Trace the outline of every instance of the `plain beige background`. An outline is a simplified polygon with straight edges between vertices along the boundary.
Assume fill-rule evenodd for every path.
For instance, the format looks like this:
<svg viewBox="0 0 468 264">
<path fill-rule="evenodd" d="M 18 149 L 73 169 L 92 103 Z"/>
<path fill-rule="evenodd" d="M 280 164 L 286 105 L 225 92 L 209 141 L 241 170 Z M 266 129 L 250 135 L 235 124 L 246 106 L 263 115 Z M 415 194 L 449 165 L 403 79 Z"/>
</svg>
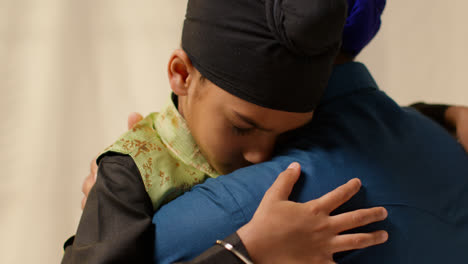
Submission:
<svg viewBox="0 0 468 264">
<path fill-rule="evenodd" d="M 0 132 L 0 163 L 2 172 L 0 190 L 0 263 L 57 263 L 61 260 L 63 242 L 75 231 L 80 216 L 81 186 L 83 179 L 89 172 L 89 163 L 93 157 L 126 129 L 126 117 L 129 112 L 138 111 L 145 114 L 159 109 L 168 98 L 169 90 L 166 75 L 166 64 L 171 51 L 178 47 L 186 0 L 0 0 Z M 405 104 L 418 100 L 463 104 L 468 105 L 467 66 L 468 28 L 466 22 L 467 1 L 461 0 L 442 1 L 434 0 L 396 1 L 388 2 L 381 32 L 358 59 L 367 64 L 380 86 L 399 103 Z"/>
</svg>

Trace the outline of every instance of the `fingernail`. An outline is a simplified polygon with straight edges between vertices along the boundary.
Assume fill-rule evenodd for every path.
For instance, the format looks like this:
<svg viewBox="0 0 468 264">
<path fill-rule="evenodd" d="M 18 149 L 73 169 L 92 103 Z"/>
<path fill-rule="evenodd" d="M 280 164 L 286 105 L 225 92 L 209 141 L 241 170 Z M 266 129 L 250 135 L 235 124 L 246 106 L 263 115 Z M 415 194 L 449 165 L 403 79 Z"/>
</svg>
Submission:
<svg viewBox="0 0 468 264">
<path fill-rule="evenodd" d="M 388 215 L 388 212 L 384 207 L 382 210 L 382 215 L 385 219 Z"/>
<path fill-rule="evenodd" d="M 288 168 L 289 169 L 295 169 L 299 168 L 300 165 L 298 164 L 300 163 L 294 162 L 290 164 Z"/>
<path fill-rule="evenodd" d="M 381 242 L 382 241 L 386 241 L 388 238 L 388 233 L 386 232 L 382 232 L 380 235 Z"/>
<path fill-rule="evenodd" d="M 352 180 L 356 181 L 359 187 L 359 189 L 362 185 L 362 183 L 360 179 L 359 178 L 355 178 L 349 181 L 354 181 Z"/>
</svg>

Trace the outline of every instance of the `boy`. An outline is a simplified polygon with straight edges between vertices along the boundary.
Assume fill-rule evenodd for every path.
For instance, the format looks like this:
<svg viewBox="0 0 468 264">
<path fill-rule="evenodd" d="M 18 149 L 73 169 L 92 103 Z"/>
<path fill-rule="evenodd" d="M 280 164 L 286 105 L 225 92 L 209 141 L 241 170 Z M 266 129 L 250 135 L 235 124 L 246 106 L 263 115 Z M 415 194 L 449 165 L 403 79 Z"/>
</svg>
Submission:
<svg viewBox="0 0 468 264">
<path fill-rule="evenodd" d="M 162 204 L 206 179 L 231 172 L 242 167 L 268 160 L 278 137 L 286 132 L 303 126 L 312 119 L 313 111 L 325 88 L 333 62 L 341 44 L 341 33 L 346 16 L 346 1 L 324 1 L 314 7 L 309 4 L 291 3 L 278 9 L 269 2 L 264 3 L 239 0 L 232 3 L 189 1 L 182 39 L 183 50 L 176 50 L 170 58 L 168 68 L 169 81 L 173 94 L 171 102 L 159 113 L 152 113 L 105 151 L 130 155 L 136 163 L 155 210 Z M 283 16 L 284 22 L 280 26 L 277 16 Z M 304 8 L 308 11 L 295 12 Z"/>
</svg>

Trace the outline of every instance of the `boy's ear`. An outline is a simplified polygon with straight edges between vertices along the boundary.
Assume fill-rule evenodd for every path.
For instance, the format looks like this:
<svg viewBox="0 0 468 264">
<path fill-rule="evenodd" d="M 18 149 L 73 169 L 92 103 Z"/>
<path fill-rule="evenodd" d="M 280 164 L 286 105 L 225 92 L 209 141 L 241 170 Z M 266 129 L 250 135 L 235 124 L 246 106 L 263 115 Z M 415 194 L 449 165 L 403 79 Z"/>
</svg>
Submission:
<svg viewBox="0 0 468 264">
<path fill-rule="evenodd" d="M 168 73 L 169 81 L 171 88 L 176 95 L 183 96 L 187 95 L 191 80 L 192 80 L 195 72 L 192 64 L 187 54 L 181 49 L 176 49 L 172 54 L 168 64 Z"/>
</svg>

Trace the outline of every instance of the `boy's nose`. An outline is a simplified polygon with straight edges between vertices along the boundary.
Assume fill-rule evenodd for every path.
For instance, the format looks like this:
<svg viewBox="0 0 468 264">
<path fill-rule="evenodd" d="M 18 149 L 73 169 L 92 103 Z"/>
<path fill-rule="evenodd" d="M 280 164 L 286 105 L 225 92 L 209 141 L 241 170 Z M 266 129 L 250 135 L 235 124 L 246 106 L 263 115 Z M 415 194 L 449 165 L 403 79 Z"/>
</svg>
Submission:
<svg viewBox="0 0 468 264">
<path fill-rule="evenodd" d="M 244 154 L 244 159 L 249 162 L 253 164 L 255 164 L 267 161 L 271 158 L 271 153 L 262 152 L 258 151 L 249 151 L 245 153 Z"/>
<path fill-rule="evenodd" d="M 243 153 L 244 159 L 249 162 L 255 164 L 267 161 L 271 159 L 271 158 L 275 143 L 275 139 L 266 140 L 264 139 L 259 141 L 255 142 L 251 145 L 247 146 L 247 147 Z"/>
</svg>

